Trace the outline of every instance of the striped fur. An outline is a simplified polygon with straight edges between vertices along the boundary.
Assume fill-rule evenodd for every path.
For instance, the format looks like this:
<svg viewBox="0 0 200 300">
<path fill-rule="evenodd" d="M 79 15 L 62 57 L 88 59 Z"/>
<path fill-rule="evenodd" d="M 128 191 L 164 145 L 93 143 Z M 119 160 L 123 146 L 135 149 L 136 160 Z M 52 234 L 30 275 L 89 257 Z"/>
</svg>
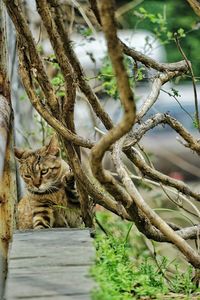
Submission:
<svg viewBox="0 0 200 300">
<path fill-rule="evenodd" d="M 75 186 L 73 177 L 66 162 L 61 159 L 59 155 L 60 151 L 56 137 L 54 135 L 49 144 L 35 151 L 26 150 L 15 148 L 15 155 L 19 163 L 19 167 L 20 173 L 26 185 L 27 191 L 24 197 L 20 201 L 18 205 L 18 216 L 17 225 L 19 230 L 32 229 L 37 229 L 57 227 L 81 227 L 83 224 L 81 214 L 80 205 Z"/>
</svg>

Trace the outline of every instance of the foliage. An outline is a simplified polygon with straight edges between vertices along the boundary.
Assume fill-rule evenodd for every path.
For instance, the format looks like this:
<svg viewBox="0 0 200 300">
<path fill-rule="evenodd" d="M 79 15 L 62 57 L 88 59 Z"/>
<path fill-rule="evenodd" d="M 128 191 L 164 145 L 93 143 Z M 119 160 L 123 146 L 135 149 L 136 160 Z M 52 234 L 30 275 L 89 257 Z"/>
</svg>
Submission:
<svg viewBox="0 0 200 300">
<path fill-rule="evenodd" d="M 111 63 L 107 56 L 103 61 L 103 67 L 101 68 L 99 76 L 103 83 L 102 85 L 105 90 L 107 93 L 109 95 L 115 99 L 119 98 L 118 97 L 118 93 L 116 83 L 116 79 L 114 75 Z"/>
<path fill-rule="evenodd" d="M 150 1 L 146 0 L 141 2 L 141 4 L 137 6 L 137 9 L 131 10 L 125 15 L 125 25 L 130 28 L 143 29 L 147 30 L 154 32 L 156 36 L 161 42 L 165 44 L 167 56 L 167 60 L 171 62 L 177 61 L 183 59 L 177 48 L 173 38 L 173 33 L 177 32 L 181 38 L 181 45 L 185 53 L 188 58 L 192 62 L 195 75 L 198 76 L 200 75 L 198 66 L 200 62 L 198 43 L 200 37 L 199 24 L 198 25 L 199 20 L 187 2 L 188 1 L 176 0 L 178 1 L 170 0 L 166 1 L 160 0 L 152 0 Z"/>
<path fill-rule="evenodd" d="M 104 224 L 104 230 L 107 234 L 106 235 L 99 231 L 96 238 L 95 243 L 97 255 L 96 258 L 96 265 L 92 268 L 92 273 L 99 285 L 99 287 L 93 291 L 93 300 L 119 300 L 140 299 L 144 297 L 146 299 L 163 299 L 164 295 L 171 291 L 174 293 L 181 293 L 185 295 L 185 299 L 195 291 L 199 291 L 192 282 L 192 269 L 190 266 L 184 273 L 179 270 L 179 266 L 175 264 L 175 273 L 170 279 L 166 280 L 166 274 L 168 266 L 170 265 L 165 257 L 162 257 L 159 265 L 152 259 L 149 251 L 141 241 L 141 235 L 134 230 L 134 235 L 131 234 L 132 226 L 129 222 L 119 221 L 119 219 L 113 218 L 107 213 L 101 213 L 103 212 L 97 214 L 100 224 Z"/>
<path fill-rule="evenodd" d="M 97 266 L 93 272 L 101 287 L 101 290 L 95 292 L 95 299 L 116 299 L 133 299 L 133 296 L 152 296 L 161 292 L 165 293 L 168 291 L 161 274 L 159 274 L 154 266 L 146 260 L 138 267 L 134 267 L 128 255 L 128 245 L 122 242 L 123 240 L 111 238 L 106 238 L 101 236 L 96 240 L 97 248 Z"/>
<path fill-rule="evenodd" d="M 99 73 L 99 77 L 102 82 L 102 85 L 107 94 L 111 96 L 115 100 L 119 98 L 117 87 L 116 78 L 113 71 L 111 63 L 108 57 L 106 56 L 103 60 L 102 68 L 101 68 Z M 134 90 L 135 84 L 136 82 L 141 81 L 143 80 L 145 76 L 144 72 L 145 68 L 144 67 L 140 67 L 138 68 L 134 63 L 132 59 L 128 57 L 124 57 L 124 61 L 127 71 L 129 78 L 130 85 Z"/>
</svg>

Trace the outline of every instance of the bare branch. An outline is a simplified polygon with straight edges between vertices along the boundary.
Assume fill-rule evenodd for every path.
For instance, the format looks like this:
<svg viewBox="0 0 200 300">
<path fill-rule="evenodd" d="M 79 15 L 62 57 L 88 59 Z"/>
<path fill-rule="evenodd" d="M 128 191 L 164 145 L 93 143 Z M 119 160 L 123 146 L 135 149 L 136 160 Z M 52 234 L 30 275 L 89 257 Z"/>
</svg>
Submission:
<svg viewBox="0 0 200 300">
<path fill-rule="evenodd" d="M 196 14 L 200 17 L 200 4 L 198 0 L 187 0 L 187 1 L 190 5 Z"/>
<path fill-rule="evenodd" d="M 73 133 L 69 130 L 49 112 L 47 108 L 40 102 L 32 84 L 32 81 L 30 77 L 30 73 L 29 72 L 30 68 L 26 55 L 26 51 L 25 53 L 23 52 L 21 47 L 20 46 L 18 50 L 19 58 L 19 66 L 21 78 L 27 93 L 31 102 L 40 115 L 57 131 L 64 137 L 68 140 L 71 141 L 76 144 L 87 148 L 91 148 L 94 144 L 89 141 L 77 136 L 77 135 Z M 18 43 L 20 43 L 19 37 L 18 39 Z"/>
<path fill-rule="evenodd" d="M 136 122 L 138 122 L 142 119 L 141 118 L 145 116 L 145 115 L 156 101 L 157 100 L 160 93 L 160 90 L 163 84 L 170 80 L 174 77 L 180 74 L 180 72 L 176 71 L 174 72 L 170 72 L 162 74 L 157 74 L 159 75 L 155 77 L 153 81 L 150 93 L 148 96 L 139 112 L 137 114 L 136 118 Z"/>
<path fill-rule="evenodd" d="M 190 62 L 188 60 L 180 44 L 179 40 L 176 33 L 175 35 L 174 33 L 176 43 L 179 50 L 181 54 L 185 60 L 186 63 L 191 74 L 193 88 L 194 94 L 195 111 L 196 113 L 196 121 L 198 126 L 199 132 L 200 130 L 200 125 L 198 104 L 197 92 L 195 78 L 192 66 Z"/>
<path fill-rule="evenodd" d="M 127 156 L 139 169 L 142 173 L 152 179 L 165 185 L 170 186 L 175 188 L 179 191 L 187 196 L 192 196 L 195 200 L 200 201 L 200 194 L 193 191 L 188 185 L 181 181 L 172 178 L 166 175 L 165 175 L 149 166 L 145 161 L 140 158 L 136 151 L 132 148 L 125 151 L 124 151 Z"/>
<path fill-rule="evenodd" d="M 86 97 L 91 105 L 94 111 L 104 125 L 106 129 L 108 129 L 112 128 L 113 124 L 112 120 L 111 119 L 108 114 L 104 111 L 96 95 L 88 84 L 85 79 L 85 75 L 81 66 L 73 49 L 72 50 L 71 42 L 69 39 L 67 31 L 64 28 L 64 26 L 62 22 L 62 15 L 60 12 L 58 2 L 57 0 L 49 0 L 49 2 L 52 7 L 55 11 L 55 22 L 64 46 L 65 53 L 74 69 L 76 76 L 76 80 L 78 83 L 80 89 Z"/>
<path fill-rule="evenodd" d="M 140 52 L 128 47 L 127 45 L 122 42 L 121 42 L 123 49 L 124 53 L 129 56 L 133 58 L 135 60 L 139 61 L 145 65 L 146 67 L 150 67 L 158 71 L 163 72 L 173 72 L 178 71 L 182 73 L 184 73 L 188 71 L 188 67 L 185 61 L 184 60 L 179 62 L 173 63 L 160 63 L 156 61 L 148 56 Z"/>
<path fill-rule="evenodd" d="M 74 130 L 73 113 L 74 109 L 74 105 L 76 93 L 76 86 L 74 77 L 74 73 L 72 67 L 67 58 L 65 54 L 64 47 L 63 43 L 58 32 L 58 29 L 54 21 L 54 19 L 48 6 L 48 1 L 44 0 L 40 1 L 37 0 L 37 9 L 40 15 L 44 25 L 47 31 L 58 62 L 60 67 L 61 67 L 61 71 L 65 80 L 65 87 L 66 94 L 64 98 L 65 100 L 62 106 L 62 114 L 65 122 L 69 122 L 70 124 L 71 130 Z"/>
<path fill-rule="evenodd" d="M 124 185 L 131 196 L 133 200 L 136 205 L 149 220 L 151 224 L 152 224 L 170 241 L 175 244 L 178 249 L 184 254 L 189 262 L 194 266 L 198 268 L 200 267 L 200 256 L 196 253 L 194 251 L 185 241 L 182 237 L 175 232 L 167 223 L 152 210 L 144 200 L 136 188 L 131 179 L 128 175 L 125 169 L 122 164 L 120 154 L 123 143 L 123 139 L 117 143 L 116 143 L 114 147 L 116 163 L 116 168 Z"/>
<path fill-rule="evenodd" d="M 97 203 L 102 206 L 114 213 L 118 215 L 124 219 L 130 220 L 131 219 L 124 207 L 121 203 L 119 203 L 107 193 L 105 191 L 100 185 L 97 181 L 93 180 L 87 176 L 86 171 L 85 173 L 80 165 L 80 163 L 77 154 L 73 148 L 69 143 L 65 142 L 65 146 L 67 150 L 67 152 L 73 165 L 73 169 L 75 172 L 74 174 L 76 178 L 80 183 L 85 191 L 87 191 L 92 198 L 96 205 L 96 203 Z"/>
<path fill-rule="evenodd" d="M 120 123 L 116 127 L 111 129 L 107 134 L 103 136 L 97 144 L 92 148 L 91 155 L 91 168 L 94 175 L 101 183 L 103 183 L 110 193 L 115 194 L 115 197 L 121 199 L 122 203 L 126 203 L 127 206 L 130 202 L 130 198 L 128 195 L 117 183 L 110 173 L 104 171 L 102 165 L 102 160 L 105 153 L 115 141 L 128 132 L 132 127 L 135 121 L 135 109 L 136 111 L 133 95 L 129 85 L 129 81 L 127 73 L 125 68 L 123 64 L 123 58 L 120 44 L 119 44 L 116 32 L 114 17 L 114 12 L 113 1 L 106 2 L 106 1 L 99 2 L 102 23 L 108 45 L 108 49 L 109 53 L 113 66 L 116 75 L 117 83 L 122 104 L 123 104 L 125 112 L 124 117 Z"/>
<path fill-rule="evenodd" d="M 35 42 L 33 38 L 30 30 L 21 8 L 21 3 L 17 0 L 3 0 L 7 8 L 7 10 L 15 26 L 17 32 L 20 37 L 21 46 L 23 51 L 26 51 L 27 55 L 30 60 L 30 71 L 34 72 L 34 77 L 38 82 L 41 87 L 46 99 L 47 104 L 48 104 L 50 109 L 59 116 L 59 103 L 52 86 L 49 80 L 45 70 L 44 66 L 40 57 L 37 51 Z"/>
<path fill-rule="evenodd" d="M 90 6 L 99 24 L 100 25 L 101 25 L 101 21 L 99 12 L 97 4 L 97 1 L 95 0 L 89 0 Z"/>
<path fill-rule="evenodd" d="M 200 144 L 199 140 L 195 139 L 184 127 L 181 123 L 174 118 L 168 114 L 164 114 L 158 113 L 146 121 L 137 128 L 137 130 L 134 130 L 129 134 L 127 139 L 125 143 L 124 149 L 126 149 L 131 146 L 132 146 L 140 140 L 146 132 L 155 127 L 159 124 L 167 124 L 179 134 L 186 142 L 185 146 L 196 152 L 199 156 L 200 154 Z"/>
<path fill-rule="evenodd" d="M 119 39 L 119 41 L 123 50 L 123 52 L 127 55 L 131 57 L 135 60 L 140 62 L 146 66 L 146 67 L 155 69 L 156 70 L 162 72 L 171 72 L 178 71 L 182 73 L 183 73 L 187 72 L 188 68 L 187 64 L 184 60 L 179 62 L 171 63 L 160 63 L 156 61 L 150 57 L 136 50 L 129 47 Z M 98 8 L 97 4 L 97 0 L 89 0 L 91 8 L 100 26 L 102 25 L 101 19 Z M 187 0 L 190 1 L 197 1 L 195 0 Z"/>
<path fill-rule="evenodd" d="M 175 189 L 170 188 L 161 184 L 158 182 L 149 179 L 143 178 L 145 177 L 137 176 L 132 174 L 130 175 L 129 175 L 131 179 L 136 179 L 158 187 L 161 187 L 166 194 L 166 190 L 167 191 L 177 196 L 177 200 L 174 200 L 170 199 L 174 204 L 188 213 L 198 218 L 200 218 L 200 212 L 198 208 L 185 196 Z M 191 209 L 186 209 L 183 205 L 183 201 L 184 201 L 190 205 L 193 209 L 196 212 L 191 211 Z"/>
</svg>

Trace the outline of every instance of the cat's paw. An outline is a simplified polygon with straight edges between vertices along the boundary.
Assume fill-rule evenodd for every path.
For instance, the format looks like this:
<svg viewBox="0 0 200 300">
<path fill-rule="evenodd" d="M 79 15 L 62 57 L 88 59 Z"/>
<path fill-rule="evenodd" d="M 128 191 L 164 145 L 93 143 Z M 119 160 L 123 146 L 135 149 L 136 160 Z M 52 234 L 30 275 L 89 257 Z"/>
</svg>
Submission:
<svg viewBox="0 0 200 300">
<path fill-rule="evenodd" d="M 33 228 L 35 230 L 47 229 L 48 228 L 42 225 L 38 225 Z M 49 226 L 49 228 L 50 228 L 50 227 Z"/>
</svg>

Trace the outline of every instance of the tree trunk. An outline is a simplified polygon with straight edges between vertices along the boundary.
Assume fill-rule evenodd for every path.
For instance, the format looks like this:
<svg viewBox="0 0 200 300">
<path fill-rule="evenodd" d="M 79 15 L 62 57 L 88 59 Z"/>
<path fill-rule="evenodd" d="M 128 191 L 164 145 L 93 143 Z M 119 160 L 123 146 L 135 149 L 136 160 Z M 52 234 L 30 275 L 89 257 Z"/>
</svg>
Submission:
<svg viewBox="0 0 200 300">
<path fill-rule="evenodd" d="M 13 147 L 13 119 L 11 102 L 10 91 L 10 83 L 9 83 L 7 66 L 8 62 L 7 56 L 6 28 L 6 21 L 4 5 L 1 0 L 0 1 L 0 298 L 3 298 L 4 287 L 7 269 L 7 256 L 9 244 L 12 236 L 14 221 L 14 206 L 16 198 L 16 173 L 15 162 L 12 149 Z"/>
</svg>

